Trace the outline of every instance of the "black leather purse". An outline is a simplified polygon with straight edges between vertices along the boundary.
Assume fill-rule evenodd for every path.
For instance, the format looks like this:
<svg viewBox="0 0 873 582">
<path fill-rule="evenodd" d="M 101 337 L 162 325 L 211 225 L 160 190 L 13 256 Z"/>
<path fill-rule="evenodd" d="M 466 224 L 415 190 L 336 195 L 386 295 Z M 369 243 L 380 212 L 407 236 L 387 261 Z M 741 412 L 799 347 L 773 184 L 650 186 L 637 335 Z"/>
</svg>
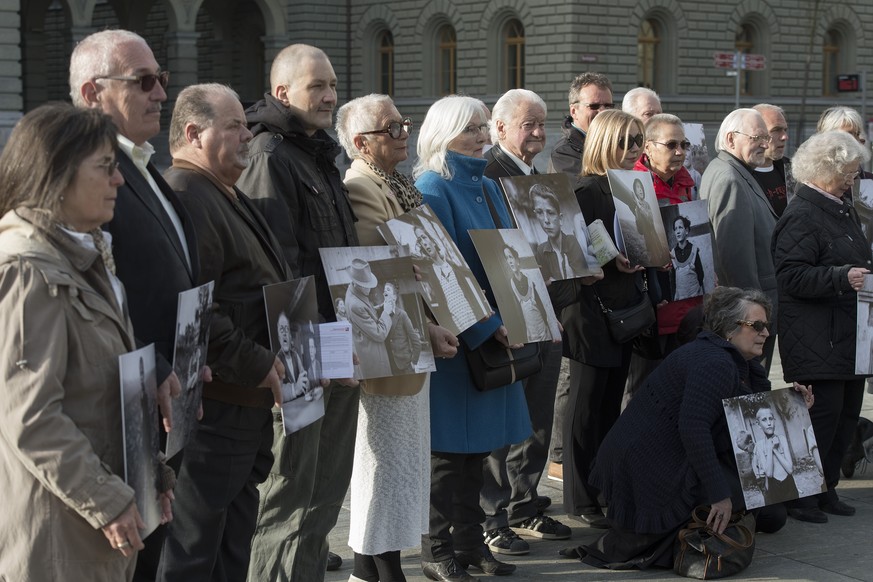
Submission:
<svg viewBox="0 0 873 582">
<path fill-rule="evenodd" d="M 610 309 L 605 306 L 596 290 L 594 292 L 601 310 L 604 316 L 610 335 L 614 341 L 621 344 L 634 339 L 650 329 L 656 322 L 655 312 L 648 294 L 647 280 L 644 275 L 644 285 L 640 301 L 636 304 L 620 309 Z"/>
<path fill-rule="evenodd" d="M 487 391 L 507 385 L 528 377 L 540 371 L 542 367 L 542 357 L 539 343 L 529 343 L 518 349 L 508 349 L 494 338 L 490 338 L 474 350 L 464 347 L 467 362 L 475 387 L 480 391 Z"/>
</svg>

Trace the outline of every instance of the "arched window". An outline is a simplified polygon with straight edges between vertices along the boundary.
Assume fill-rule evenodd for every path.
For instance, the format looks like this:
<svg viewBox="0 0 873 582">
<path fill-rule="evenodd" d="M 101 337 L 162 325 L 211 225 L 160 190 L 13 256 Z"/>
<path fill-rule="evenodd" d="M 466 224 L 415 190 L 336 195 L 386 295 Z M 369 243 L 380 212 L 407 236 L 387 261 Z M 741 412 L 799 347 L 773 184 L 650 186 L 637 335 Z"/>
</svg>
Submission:
<svg viewBox="0 0 873 582">
<path fill-rule="evenodd" d="M 379 90 L 381 93 L 394 96 L 394 43 L 393 36 L 390 31 L 385 30 L 378 34 L 378 69 L 377 73 Z"/>
<path fill-rule="evenodd" d="M 741 53 L 762 55 L 766 58 L 769 52 L 769 28 L 765 20 L 760 15 L 754 14 L 742 20 L 737 30 L 735 38 L 735 49 Z M 767 95 L 769 83 L 769 69 L 773 64 L 768 62 L 764 69 L 753 70 L 745 69 L 739 71 L 740 77 L 740 93 L 744 95 Z"/>
<path fill-rule="evenodd" d="M 659 33 L 660 27 L 656 21 L 652 19 L 647 19 L 642 22 L 639 32 L 638 46 L 637 85 L 643 87 L 656 88 L 656 79 L 659 73 L 658 68 L 660 44 L 661 40 Z"/>
<path fill-rule="evenodd" d="M 456 53 L 457 43 L 455 29 L 450 25 L 446 24 L 439 28 L 437 35 L 438 44 L 437 59 L 437 87 L 439 94 L 444 95 L 454 94 L 456 91 Z"/>
<path fill-rule="evenodd" d="M 741 24 L 736 36 L 735 49 L 741 53 L 752 54 L 755 47 L 754 38 L 754 29 L 749 23 Z M 749 71 L 743 70 L 739 70 L 740 80 L 740 93 L 744 95 L 750 94 L 749 79 Z"/>
<path fill-rule="evenodd" d="M 515 19 L 511 19 L 505 26 L 504 39 L 504 69 L 503 73 L 504 83 L 504 91 L 516 88 L 522 88 L 524 85 L 525 63 L 525 37 L 524 28 L 521 22 Z"/>
<path fill-rule="evenodd" d="M 851 25 L 845 21 L 839 21 L 830 25 L 824 34 L 822 50 L 822 95 L 829 96 L 837 94 L 837 77 L 842 74 L 855 73 L 855 34 Z"/>
</svg>

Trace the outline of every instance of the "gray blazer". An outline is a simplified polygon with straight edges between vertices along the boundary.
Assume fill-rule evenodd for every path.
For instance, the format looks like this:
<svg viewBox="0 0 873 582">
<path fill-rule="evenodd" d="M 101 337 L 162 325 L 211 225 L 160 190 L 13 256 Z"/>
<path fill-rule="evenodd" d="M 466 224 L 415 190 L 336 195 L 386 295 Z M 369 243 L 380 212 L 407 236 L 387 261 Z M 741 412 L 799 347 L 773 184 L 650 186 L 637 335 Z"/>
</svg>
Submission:
<svg viewBox="0 0 873 582">
<path fill-rule="evenodd" d="M 775 270 L 770 247 L 777 216 L 759 185 L 746 166 L 731 154 L 721 151 L 716 159 L 711 162 L 703 174 L 700 190 L 701 198 L 708 201 L 708 213 L 713 227 L 715 269 L 719 284 L 747 288 L 754 288 L 764 291 L 772 301 L 774 312 L 770 319 L 775 322 L 776 296 Z"/>
</svg>

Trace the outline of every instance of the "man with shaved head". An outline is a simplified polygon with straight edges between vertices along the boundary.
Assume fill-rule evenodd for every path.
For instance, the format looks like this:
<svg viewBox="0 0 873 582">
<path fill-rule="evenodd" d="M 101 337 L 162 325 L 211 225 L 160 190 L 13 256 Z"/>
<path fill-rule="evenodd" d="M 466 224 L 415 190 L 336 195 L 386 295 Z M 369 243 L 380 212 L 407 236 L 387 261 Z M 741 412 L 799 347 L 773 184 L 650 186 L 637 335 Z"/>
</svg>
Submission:
<svg viewBox="0 0 873 582">
<path fill-rule="evenodd" d="M 284 48 L 273 61 L 270 78 L 271 91 L 245 113 L 254 137 L 250 143 L 250 163 L 236 185 L 254 199 L 276 236 L 295 277 L 315 276 L 319 312 L 326 322 L 336 319 L 318 248 L 356 246 L 358 242 L 351 207 L 335 159 L 341 148 L 324 130 L 331 127 L 337 99 L 337 79 L 328 56 L 318 48 L 300 43 Z M 274 464 L 265 482 L 260 487 L 261 500 L 257 527 L 252 543 L 248 580 L 285 580 L 303 582 L 322 581 L 328 562 L 328 534 L 336 522 L 351 477 L 358 408 L 358 389 L 333 382 L 324 391 L 325 417 L 286 438 L 280 416 L 274 419 Z"/>
</svg>

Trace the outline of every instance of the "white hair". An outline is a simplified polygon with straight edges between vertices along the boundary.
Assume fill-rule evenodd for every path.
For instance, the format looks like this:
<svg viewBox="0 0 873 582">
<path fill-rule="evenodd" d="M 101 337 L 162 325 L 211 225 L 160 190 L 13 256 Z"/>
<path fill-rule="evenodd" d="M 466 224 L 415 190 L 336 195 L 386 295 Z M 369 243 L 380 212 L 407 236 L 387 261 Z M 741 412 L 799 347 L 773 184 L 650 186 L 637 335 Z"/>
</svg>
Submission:
<svg viewBox="0 0 873 582">
<path fill-rule="evenodd" d="M 650 97 L 655 99 L 660 105 L 660 98 L 656 92 L 646 87 L 636 87 L 636 88 L 629 90 L 625 95 L 622 101 L 622 111 L 626 112 L 637 117 L 641 117 L 641 112 L 637 110 L 638 104 L 642 97 Z"/>
<path fill-rule="evenodd" d="M 777 113 L 781 115 L 782 117 L 787 119 L 785 112 L 783 108 L 778 106 L 766 103 L 762 103 L 754 106 L 751 108 L 763 114 L 763 113 L 768 111 Z"/>
<path fill-rule="evenodd" d="M 647 120 L 645 127 L 646 138 L 653 141 L 661 138 L 663 127 L 670 126 L 678 127 L 684 130 L 684 126 L 680 118 L 674 115 L 661 113 L 654 115 Z"/>
<path fill-rule="evenodd" d="M 843 130 L 847 128 L 860 133 L 864 133 L 864 123 L 859 113 L 854 109 L 843 106 L 836 106 L 825 110 L 818 121 L 816 131 L 820 133 L 835 130 Z"/>
<path fill-rule="evenodd" d="M 351 159 L 356 159 L 360 157 L 360 152 L 354 143 L 354 138 L 361 133 L 367 131 L 383 129 L 375 126 L 380 121 L 377 117 L 384 108 L 395 106 L 392 100 L 388 95 L 376 94 L 370 94 L 352 100 L 340 107 L 336 115 L 336 130 L 339 142 Z"/>
<path fill-rule="evenodd" d="M 539 95 L 532 91 L 525 89 L 511 89 L 502 95 L 495 104 L 492 113 L 491 126 L 490 130 L 492 143 L 497 144 L 499 141 L 495 122 L 499 120 L 505 123 L 511 122 L 515 117 L 517 111 L 523 104 L 530 103 L 540 106 L 543 110 L 544 114 L 547 114 L 547 107 L 545 102 Z"/>
<path fill-rule="evenodd" d="M 482 101 L 468 96 L 450 95 L 435 102 L 428 111 L 420 129 L 417 145 L 418 160 L 413 169 L 413 176 L 417 178 L 428 171 L 433 171 L 448 180 L 453 177 L 445 159 L 449 143 L 461 134 L 473 118 L 478 116 L 487 124 L 488 116 L 488 109 Z"/>
<path fill-rule="evenodd" d="M 832 130 L 821 133 L 816 133 L 800 146 L 792 159 L 792 174 L 797 181 L 802 183 L 823 182 L 828 182 L 845 172 L 846 167 L 869 161 L 870 153 L 850 134 L 840 130 Z"/>
<path fill-rule="evenodd" d="M 740 108 L 729 113 L 722 122 L 717 135 L 715 145 L 716 152 L 729 149 L 727 142 L 727 135 L 732 132 L 744 131 L 745 127 L 751 118 L 758 118 L 763 124 L 763 119 L 758 111 L 748 108 Z"/>
<path fill-rule="evenodd" d="M 121 29 L 96 32 L 86 37 L 76 45 L 71 55 L 69 79 L 70 95 L 74 105 L 81 107 L 86 105 L 81 93 L 81 89 L 84 84 L 98 76 L 122 74 L 124 65 L 120 60 L 120 45 L 135 43 L 140 43 L 148 48 L 147 42 L 139 35 L 133 32 Z"/>
</svg>

